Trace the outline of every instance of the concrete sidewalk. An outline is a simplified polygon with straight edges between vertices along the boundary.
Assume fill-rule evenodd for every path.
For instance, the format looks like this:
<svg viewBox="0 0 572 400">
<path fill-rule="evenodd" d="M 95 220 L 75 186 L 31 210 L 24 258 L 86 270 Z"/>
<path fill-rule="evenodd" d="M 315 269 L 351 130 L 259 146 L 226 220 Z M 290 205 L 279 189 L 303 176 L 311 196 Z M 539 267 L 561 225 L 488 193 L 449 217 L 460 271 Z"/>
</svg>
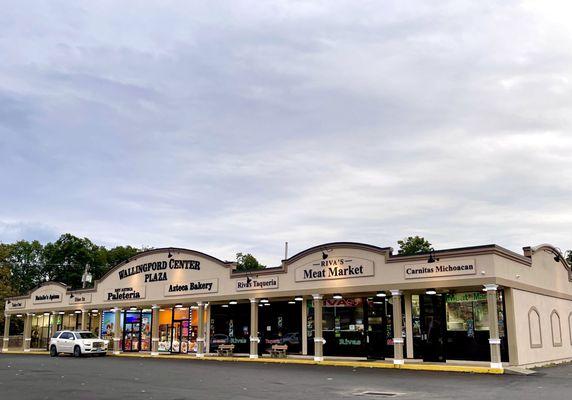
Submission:
<svg viewBox="0 0 572 400">
<path fill-rule="evenodd" d="M 426 371 L 449 372 L 484 374 L 503 374 L 506 370 L 482 366 L 428 363 L 418 362 L 407 362 L 401 365 L 396 365 L 389 361 L 332 360 L 326 360 L 319 362 L 310 359 L 294 358 L 290 357 L 286 358 L 275 358 L 265 357 L 253 359 L 246 357 L 239 357 L 235 356 L 231 357 L 211 356 L 209 355 L 199 358 L 193 355 L 185 355 L 169 354 L 152 356 L 148 353 L 124 353 L 117 355 L 108 353 L 108 356 L 115 357 L 138 358 L 147 358 L 168 360 L 173 359 L 193 361 L 230 362 L 262 363 L 285 364 L 314 365 L 341 367 L 380 369 L 393 369 Z M 26 352 L 19 350 L 12 350 L 1 354 L 12 355 L 17 354 L 49 356 L 48 351 L 34 351 Z"/>
</svg>

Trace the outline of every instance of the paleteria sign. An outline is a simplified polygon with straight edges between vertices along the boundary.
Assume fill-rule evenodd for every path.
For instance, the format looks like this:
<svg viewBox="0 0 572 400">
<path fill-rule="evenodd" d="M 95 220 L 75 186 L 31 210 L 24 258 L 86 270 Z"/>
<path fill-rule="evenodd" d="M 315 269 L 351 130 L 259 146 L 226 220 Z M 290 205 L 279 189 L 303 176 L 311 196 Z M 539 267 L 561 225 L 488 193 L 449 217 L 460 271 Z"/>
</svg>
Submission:
<svg viewBox="0 0 572 400">
<path fill-rule="evenodd" d="M 312 262 L 303 266 L 297 268 L 295 272 L 295 279 L 297 282 L 321 280 L 341 279 L 350 278 L 357 278 L 370 276 L 374 276 L 374 262 L 371 260 L 353 257 L 328 257 L 326 254 L 322 260 Z"/>
</svg>

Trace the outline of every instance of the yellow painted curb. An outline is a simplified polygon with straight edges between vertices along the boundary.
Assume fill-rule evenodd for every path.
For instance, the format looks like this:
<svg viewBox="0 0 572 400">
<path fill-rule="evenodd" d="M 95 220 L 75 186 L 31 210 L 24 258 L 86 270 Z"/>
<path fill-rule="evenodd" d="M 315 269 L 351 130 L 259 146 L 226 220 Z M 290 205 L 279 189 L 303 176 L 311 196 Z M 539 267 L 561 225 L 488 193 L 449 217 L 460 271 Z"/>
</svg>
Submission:
<svg viewBox="0 0 572 400">
<path fill-rule="evenodd" d="M 327 360 L 319 362 L 312 360 L 297 359 L 263 358 L 229 357 L 211 357 L 207 356 L 201 358 L 184 355 L 172 355 L 156 356 L 137 354 L 121 354 L 112 356 L 117 357 L 128 357 L 143 358 L 166 359 L 174 359 L 202 361 L 237 362 L 266 363 L 304 365 L 315 365 L 345 367 L 360 368 L 391 369 L 397 369 L 421 371 L 455 372 L 460 373 L 495 374 L 503 374 L 505 370 L 486 367 L 465 365 L 455 365 L 415 364 L 408 364 L 396 365 L 392 363 L 371 362 L 357 361 L 343 361 Z"/>
<path fill-rule="evenodd" d="M 315 365 L 358 368 L 383 369 L 395 369 L 421 371 L 450 372 L 463 373 L 488 374 L 503 374 L 505 370 L 479 366 L 442 364 L 444 365 L 430 364 L 414 364 L 414 363 L 398 365 L 392 363 L 356 361 L 326 360 L 319 362 L 312 360 L 304 359 L 282 358 L 255 358 L 253 359 L 245 357 L 216 357 L 208 356 L 200 358 L 186 355 L 167 355 L 151 356 L 150 354 L 122 353 L 118 355 L 108 353 L 108 356 L 117 357 L 146 358 L 160 359 L 167 360 L 172 359 L 196 361 L 240 362 L 261 363 L 289 364 L 300 365 Z M 19 351 L 8 351 L 0 354 L 11 355 L 11 354 L 26 355 L 49 355 L 48 351 L 33 351 L 29 352 Z"/>
</svg>

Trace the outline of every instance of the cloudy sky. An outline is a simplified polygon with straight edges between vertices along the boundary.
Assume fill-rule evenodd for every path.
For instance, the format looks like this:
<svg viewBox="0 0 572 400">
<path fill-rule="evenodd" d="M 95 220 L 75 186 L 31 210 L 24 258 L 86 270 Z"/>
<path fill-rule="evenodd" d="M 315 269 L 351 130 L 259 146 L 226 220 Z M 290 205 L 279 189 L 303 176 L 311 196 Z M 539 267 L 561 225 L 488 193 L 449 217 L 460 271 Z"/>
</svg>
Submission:
<svg viewBox="0 0 572 400">
<path fill-rule="evenodd" d="M 11 242 L 20 239 L 51 241 L 66 231 L 103 245 L 178 246 L 204 251 L 223 259 L 233 259 L 236 251 L 251 252 L 270 265 L 278 265 L 287 240 L 292 253 L 330 241 L 357 241 L 396 248 L 396 240 L 408 235 L 424 235 L 438 248 L 495 243 L 519 252 L 522 246 L 549 242 L 564 249 L 572 248 L 572 9 L 569 1 L 459 1 L 307 1 L 50 1 L 0 0 L 0 242 Z"/>
</svg>

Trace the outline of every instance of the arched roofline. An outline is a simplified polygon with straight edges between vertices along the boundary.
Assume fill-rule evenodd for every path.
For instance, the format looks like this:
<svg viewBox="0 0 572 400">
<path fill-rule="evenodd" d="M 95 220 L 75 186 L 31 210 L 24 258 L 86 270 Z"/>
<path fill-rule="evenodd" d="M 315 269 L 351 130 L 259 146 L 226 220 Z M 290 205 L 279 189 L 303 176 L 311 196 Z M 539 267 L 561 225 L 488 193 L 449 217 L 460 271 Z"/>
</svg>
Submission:
<svg viewBox="0 0 572 400">
<path fill-rule="evenodd" d="M 310 248 L 304 250 L 284 260 L 283 259 L 283 264 L 289 264 L 293 263 L 302 258 L 310 254 L 314 253 L 318 251 L 325 251 L 336 248 L 351 248 L 365 250 L 375 252 L 381 254 L 389 255 L 393 252 L 393 248 L 389 247 L 380 247 L 368 244 L 356 242 L 331 242 L 314 246 Z"/>
<path fill-rule="evenodd" d="M 6 301 L 13 300 L 17 300 L 29 298 L 33 292 L 45 286 L 52 285 L 56 285 L 61 287 L 66 290 L 67 293 L 71 287 L 61 282 L 55 281 L 45 281 L 47 282 L 43 282 L 31 289 L 23 295 L 8 297 L 5 299 Z"/>
<path fill-rule="evenodd" d="M 233 262 L 227 261 L 223 261 L 215 257 L 205 253 L 190 249 L 181 248 L 173 247 L 166 247 L 164 248 L 159 248 L 143 251 L 118 264 L 113 267 L 108 271 L 99 279 L 95 282 L 97 283 L 102 281 L 117 270 L 125 265 L 142 257 L 154 254 L 171 252 L 176 253 L 182 253 L 195 255 L 203 257 L 208 259 L 222 266 L 227 268 L 233 264 Z"/>
<path fill-rule="evenodd" d="M 524 247 L 523 249 L 525 256 L 530 257 L 535 253 L 539 251 L 547 251 L 559 257 L 559 262 L 565 268 L 569 275 L 569 278 L 572 282 L 572 267 L 568 263 L 564 254 L 556 247 L 548 243 L 544 243 L 536 246 L 532 246 Z"/>
</svg>

